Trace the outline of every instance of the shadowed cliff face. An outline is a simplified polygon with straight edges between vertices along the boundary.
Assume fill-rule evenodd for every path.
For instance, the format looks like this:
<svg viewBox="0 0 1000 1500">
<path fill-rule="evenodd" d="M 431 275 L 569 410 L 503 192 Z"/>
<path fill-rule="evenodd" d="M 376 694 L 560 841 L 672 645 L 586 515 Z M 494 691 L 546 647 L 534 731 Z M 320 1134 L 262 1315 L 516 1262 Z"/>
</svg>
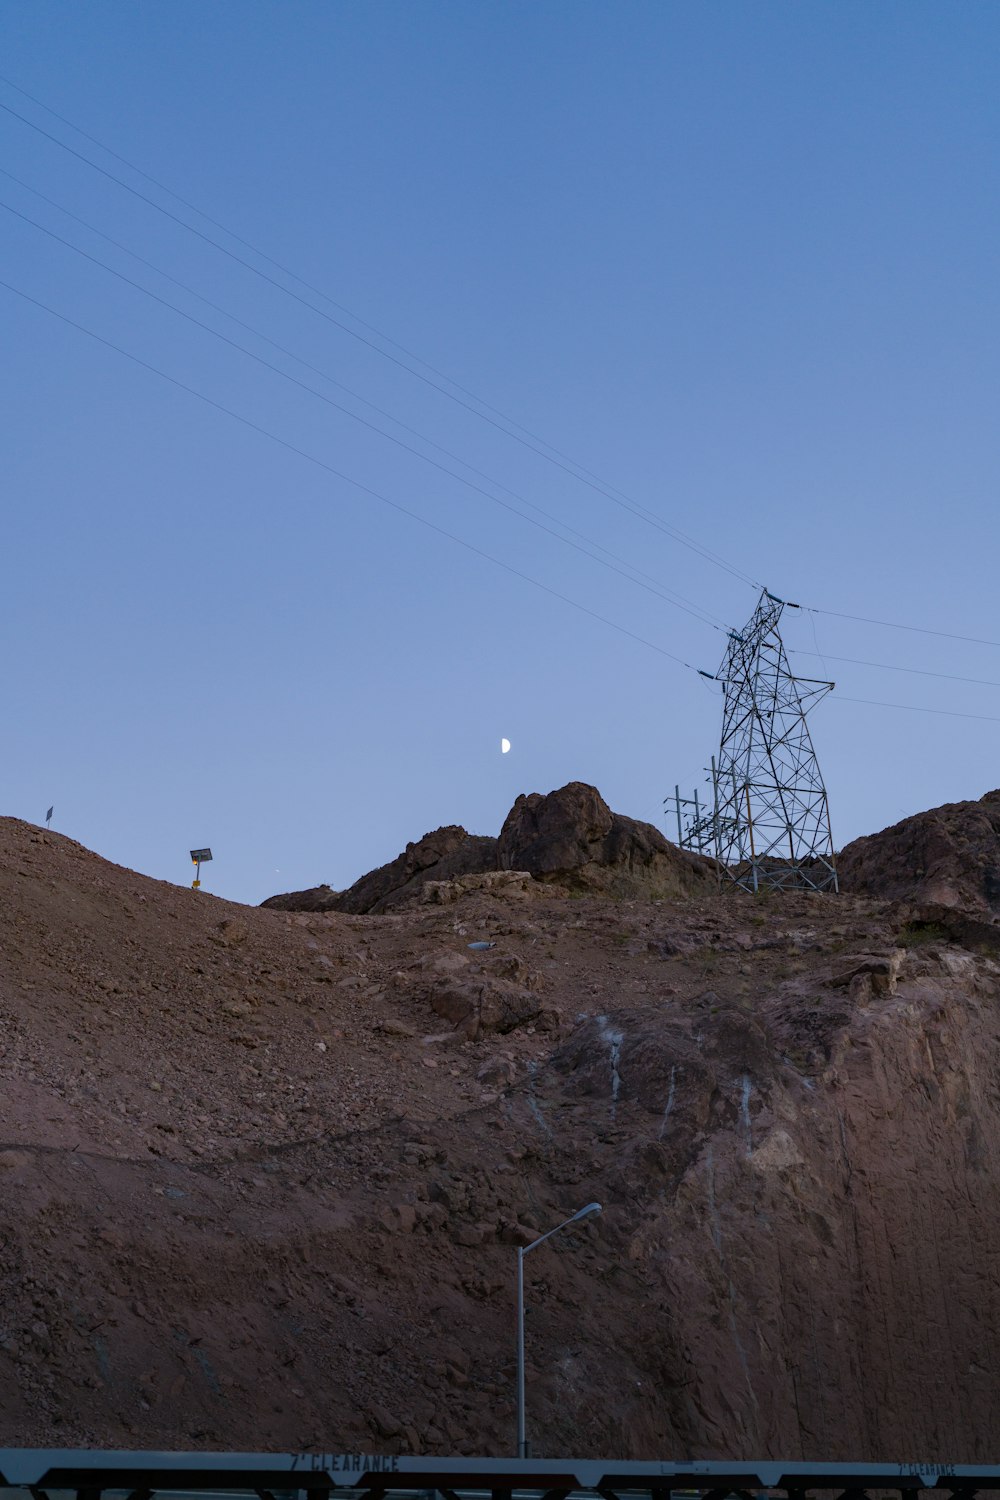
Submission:
<svg viewBox="0 0 1000 1500">
<path fill-rule="evenodd" d="M 0 1006 L 0 1288 L 0 1440 L 5 1444 L 467 1452 L 512 1449 L 514 1249 L 593 1198 L 605 1211 L 543 1247 L 527 1261 L 529 1426 L 537 1454 L 948 1460 L 994 1457 L 1000 1378 L 989 1335 L 999 1320 L 1000 966 L 873 897 L 688 893 L 668 899 L 616 900 L 489 872 L 438 882 L 433 899 L 377 916 L 247 909 L 119 870 L 68 840 L 0 820 Z"/>
</svg>

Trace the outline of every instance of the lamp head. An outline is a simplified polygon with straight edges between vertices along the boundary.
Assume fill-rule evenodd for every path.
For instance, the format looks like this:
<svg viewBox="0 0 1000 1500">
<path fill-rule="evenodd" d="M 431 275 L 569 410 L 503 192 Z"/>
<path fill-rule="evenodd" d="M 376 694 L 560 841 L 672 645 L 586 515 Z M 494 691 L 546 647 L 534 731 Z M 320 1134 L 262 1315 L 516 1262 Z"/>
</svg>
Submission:
<svg viewBox="0 0 1000 1500">
<path fill-rule="evenodd" d="M 574 1222 L 580 1220 L 593 1214 L 599 1214 L 602 1210 L 602 1205 L 597 1202 L 591 1202 L 573 1215 L 570 1222 Z"/>
</svg>

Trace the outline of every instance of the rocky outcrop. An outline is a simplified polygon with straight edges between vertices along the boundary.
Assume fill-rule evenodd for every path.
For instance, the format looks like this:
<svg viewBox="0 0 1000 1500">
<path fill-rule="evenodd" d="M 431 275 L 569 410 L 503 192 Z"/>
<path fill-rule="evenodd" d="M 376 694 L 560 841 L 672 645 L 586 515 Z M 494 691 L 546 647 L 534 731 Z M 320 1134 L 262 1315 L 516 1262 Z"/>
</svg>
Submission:
<svg viewBox="0 0 1000 1500">
<path fill-rule="evenodd" d="M 529 872 L 510 870 L 492 870 L 474 874 L 461 875 L 452 880 L 445 881 L 429 880 L 423 885 L 422 896 L 425 903 L 442 905 L 453 903 L 473 893 L 484 893 L 499 899 L 518 899 L 531 896 L 537 888 Z"/>
<path fill-rule="evenodd" d="M 418 898 L 445 904 L 477 889 L 499 895 L 526 894 L 526 880 L 624 898 L 646 897 L 664 899 L 711 889 L 715 885 L 714 863 L 671 844 L 654 826 L 611 811 L 595 787 L 574 781 L 554 792 L 519 796 L 504 823 L 499 839 L 473 835 L 457 824 L 443 827 L 410 844 L 395 860 L 365 875 L 343 893 L 324 886 L 267 898 L 263 907 L 298 912 L 337 911 L 354 914 L 380 914 Z"/>
<path fill-rule="evenodd" d="M 329 885 L 322 884 L 314 888 L 272 896 L 261 903 L 261 907 L 296 912 L 321 912 L 339 909 L 337 904 L 341 898 L 341 893 L 332 889 Z"/>
<path fill-rule="evenodd" d="M 854 840 L 838 856 L 838 871 L 842 890 L 978 913 L 1000 913 L 1000 791 L 991 791 L 980 800 L 952 803 L 908 818 L 880 832 Z"/>
<path fill-rule="evenodd" d="M 419 840 L 409 844 L 396 859 L 364 875 L 346 891 L 338 894 L 326 886 L 268 898 L 262 906 L 291 911 L 337 911 L 354 914 L 381 914 L 421 894 L 426 881 L 447 882 L 461 876 L 494 870 L 496 866 L 496 839 L 489 837 L 472 835 L 459 825 L 450 825 L 426 834 Z"/>
<path fill-rule="evenodd" d="M 517 955 L 493 953 L 494 943 L 484 943 L 481 948 L 464 953 L 448 950 L 420 961 L 393 976 L 389 992 L 411 1011 L 416 1007 L 450 1024 L 452 1031 L 435 1037 L 436 1041 L 475 1042 L 490 1033 L 509 1034 L 529 1025 L 541 1033 L 558 1031 L 561 1020 L 559 1008 L 543 997 L 547 987 L 541 975 Z"/>
<path fill-rule="evenodd" d="M 578 890 L 601 892 L 617 897 L 668 898 L 712 887 L 715 877 L 712 862 L 675 847 L 652 825 L 612 812 L 596 788 L 580 782 L 573 782 L 546 795 L 535 793 L 519 796 L 505 821 L 498 841 L 497 856 L 501 868 L 529 871 L 536 880 L 556 883 Z"/>
</svg>

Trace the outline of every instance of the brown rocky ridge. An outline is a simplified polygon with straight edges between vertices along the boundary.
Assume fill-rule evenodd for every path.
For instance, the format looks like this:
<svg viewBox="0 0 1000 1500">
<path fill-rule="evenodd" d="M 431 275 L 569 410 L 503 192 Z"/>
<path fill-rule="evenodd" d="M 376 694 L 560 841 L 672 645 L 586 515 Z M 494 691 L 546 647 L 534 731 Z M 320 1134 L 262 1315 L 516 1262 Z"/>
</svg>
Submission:
<svg viewBox="0 0 1000 1500">
<path fill-rule="evenodd" d="M 412 843 L 393 861 L 363 876 L 343 894 L 326 886 L 269 897 L 262 906 L 289 911 L 311 910 L 377 914 L 394 909 L 423 894 L 428 885 L 499 871 L 518 871 L 574 892 L 601 892 L 618 897 L 668 897 L 707 887 L 716 881 L 712 862 L 669 843 L 655 826 L 612 812 L 595 787 L 576 781 L 546 795 L 519 795 L 497 838 L 472 835 L 458 825 L 441 828 Z M 495 887 L 498 881 L 467 881 L 465 889 Z"/>
<path fill-rule="evenodd" d="M 340 911 L 357 914 L 381 914 L 419 894 L 429 880 L 443 880 L 496 868 L 496 839 L 469 834 L 456 824 L 427 833 L 415 843 L 409 843 L 396 859 L 364 875 L 345 892 L 334 891 L 327 885 L 268 898 L 261 905 L 274 909 L 308 911 Z"/>
<path fill-rule="evenodd" d="M 841 884 L 851 891 L 922 902 L 978 914 L 1000 914 L 1000 791 L 992 791 L 979 800 L 954 803 L 910 817 L 882 832 L 857 839 L 846 847 L 837 858 Z"/>
<path fill-rule="evenodd" d="M 1000 1377 L 989 1331 L 1000 1321 L 1000 966 L 990 953 L 914 916 L 904 844 L 869 845 L 865 893 L 755 897 L 718 890 L 670 847 L 650 851 L 690 873 L 670 895 L 572 887 L 573 870 L 604 882 L 617 840 L 595 794 L 574 791 L 563 800 L 582 814 L 560 830 L 541 800 L 518 799 L 507 867 L 416 881 L 403 903 L 379 915 L 245 908 L 112 866 L 77 844 L 12 819 L 0 820 L 0 1102 L 0 1437 L 5 1445 L 494 1453 L 513 1449 L 513 1250 L 593 1198 L 605 1211 L 542 1247 L 527 1263 L 528 1417 L 537 1455 L 917 1459 L 934 1462 L 994 1457 Z"/>
</svg>

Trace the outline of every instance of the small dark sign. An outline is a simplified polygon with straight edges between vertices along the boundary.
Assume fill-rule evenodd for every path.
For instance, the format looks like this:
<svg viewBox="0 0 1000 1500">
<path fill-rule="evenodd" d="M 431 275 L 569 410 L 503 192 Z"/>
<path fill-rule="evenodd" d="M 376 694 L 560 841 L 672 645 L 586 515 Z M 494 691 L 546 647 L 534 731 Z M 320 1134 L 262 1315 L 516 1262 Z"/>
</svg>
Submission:
<svg viewBox="0 0 1000 1500">
<path fill-rule="evenodd" d="M 210 847 L 203 849 L 197 849 L 189 851 L 193 863 L 202 863 L 211 861 L 213 856 Z"/>
</svg>

